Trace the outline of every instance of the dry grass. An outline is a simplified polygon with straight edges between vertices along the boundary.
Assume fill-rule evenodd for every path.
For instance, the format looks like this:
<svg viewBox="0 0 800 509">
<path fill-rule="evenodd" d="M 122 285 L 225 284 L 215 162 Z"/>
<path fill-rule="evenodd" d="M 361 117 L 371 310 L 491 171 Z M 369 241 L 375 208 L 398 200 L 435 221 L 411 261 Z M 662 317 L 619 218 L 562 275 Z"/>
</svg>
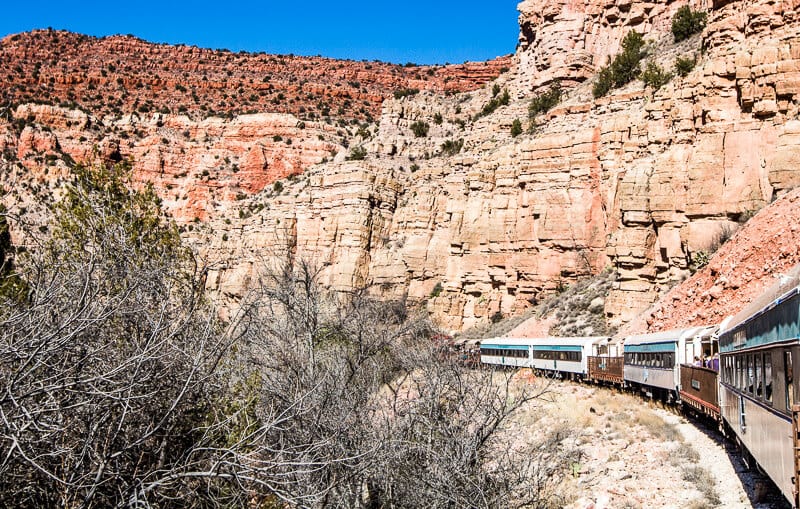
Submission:
<svg viewBox="0 0 800 509">
<path fill-rule="evenodd" d="M 682 442 L 673 453 L 671 456 L 671 462 L 673 466 L 684 465 L 688 463 L 694 464 L 700 460 L 700 456 L 693 447 L 689 444 Z"/>
<path fill-rule="evenodd" d="M 676 425 L 665 421 L 658 411 L 645 405 L 634 396 L 583 385 L 577 385 L 531 376 L 529 371 L 523 370 L 515 377 L 518 384 L 547 383 L 549 388 L 548 399 L 537 401 L 531 412 L 522 412 L 514 417 L 511 432 L 517 439 L 534 441 L 551 432 L 569 437 L 562 443 L 581 453 L 581 458 L 570 464 L 562 464 L 566 472 L 555 487 L 557 495 L 572 494 L 574 499 L 592 498 L 592 487 L 603 486 L 609 471 L 618 476 L 639 467 L 629 464 L 631 453 L 641 460 L 641 464 L 662 465 L 665 470 L 664 474 L 688 500 L 694 497 L 688 506 L 701 509 L 717 506 L 720 501 L 715 489 L 715 480 L 710 471 L 699 466 L 700 456 L 690 443 L 686 442 Z M 654 503 L 662 503 L 664 499 L 638 490 L 635 483 L 621 476 L 626 486 L 618 495 L 614 495 L 614 507 L 652 507 Z M 547 499 L 557 505 L 569 502 L 554 496 Z M 601 448 L 596 447 L 600 438 L 605 445 Z M 644 452 L 648 459 L 640 459 Z"/>
<path fill-rule="evenodd" d="M 682 476 L 683 480 L 692 483 L 702 494 L 706 498 L 702 501 L 697 502 L 709 504 L 712 507 L 719 505 L 721 502 L 715 488 L 715 480 L 712 474 L 706 469 L 696 465 L 688 466 L 683 469 Z"/>
<path fill-rule="evenodd" d="M 636 409 L 634 417 L 634 423 L 639 425 L 646 429 L 649 434 L 654 438 L 663 441 L 675 441 L 679 442 L 683 441 L 683 437 L 674 425 L 666 422 L 647 407 L 642 406 Z"/>
<path fill-rule="evenodd" d="M 694 500 L 687 505 L 685 509 L 712 509 L 718 506 L 718 504 L 712 504 L 704 500 Z"/>
</svg>

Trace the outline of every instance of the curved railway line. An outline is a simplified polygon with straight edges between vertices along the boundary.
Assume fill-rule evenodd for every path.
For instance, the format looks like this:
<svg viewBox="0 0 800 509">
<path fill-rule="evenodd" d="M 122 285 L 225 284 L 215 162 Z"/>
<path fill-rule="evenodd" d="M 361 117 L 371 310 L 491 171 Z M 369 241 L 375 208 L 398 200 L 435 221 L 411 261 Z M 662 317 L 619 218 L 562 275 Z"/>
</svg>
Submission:
<svg viewBox="0 0 800 509">
<path fill-rule="evenodd" d="M 603 337 L 491 338 L 480 343 L 480 362 L 485 365 L 525 368 L 550 376 L 612 386 L 639 393 L 645 397 L 679 407 L 686 413 L 698 415 L 713 422 L 722 433 L 736 443 L 747 465 L 768 477 L 792 507 L 800 508 L 800 385 L 794 381 L 794 364 L 800 362 L 800 268 L 790 278 L 786 278 L 769 289 L 738 314 L 727 318 L 721 323 L 617 338 Z"/>
</svg>

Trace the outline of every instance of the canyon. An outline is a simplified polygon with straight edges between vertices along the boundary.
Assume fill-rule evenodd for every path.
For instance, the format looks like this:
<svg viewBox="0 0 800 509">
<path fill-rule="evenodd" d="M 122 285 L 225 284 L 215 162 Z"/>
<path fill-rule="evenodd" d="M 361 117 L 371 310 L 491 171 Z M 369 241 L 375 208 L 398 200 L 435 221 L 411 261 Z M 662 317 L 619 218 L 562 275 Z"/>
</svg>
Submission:
<svg viewBox="0 0 800 509">
<path fill-rule="evenodd" d="M 2 202 L 15 214 L 35 223 L 69 177 L 69 164 L 131 162 L 133 186 L 152 185 L 208 267 L 207 285 L 223 309 L 233 309 L 274 257 L 298 256 L 316 263 L 322 283 L 343 291 L 367 286 L 378 297 L 424 303 L 440 327 L 454 331 L 520 312 L 576 280 L 611 269 L 619 273 L 604 304 L 611 325 L 656 329 L 677 324 L 657 308 L 646 320 L 641 314 L 676 284 L 706 276 L 704 290 L 667 297 L 696 306 L 724 302 L 723 311 L 681 315 L 684 324 L 712 319 L 743 306 L 746 286 L 752 289 L 798 260 L 792 221 L 800 158 L 800 25 L 796 0 L 718 0 L 690 5 L 709 13 L 704 32 L 676 44 L 670 31 L 672 16 L 686 1 L 611 2 L 521 1 L 517 54 L 485 63 L 430 67 L 335 61 L 314 57 L 254 55 L 151 44 L 126 36 L 99 39 L 48 30 L 8 36 L 0 44 L 0 72 L 8 76 L 0 116 Z M 636 80 L 598 99 L 591 93 L 596 74 L 620 48 L 623 37 L 632 29 L 644 35 L 649 59 L 670 71 L 677 57 L 696 59 L 695 69 L 655 90 Z M 717 255 L 748 249 L 782 257 L 780 265 L 766 260 L 748 265 L 749 275 L 735 284 L 718 282 L 722 259 L 710 256 L 727 240 Z M 531 118 L 528 104 L 556 82 L 563 88 L 559 104 Z M 772 217 L 768 235 L 748 237 L 746 223 L 752 218 Z M 15 242 L 24 243 L 24 231 L 15 230 Z M 514 133 L 515 120 L 528 129 Z M 706 269 L 697 263 L 711 257 Z"/>
</svg>

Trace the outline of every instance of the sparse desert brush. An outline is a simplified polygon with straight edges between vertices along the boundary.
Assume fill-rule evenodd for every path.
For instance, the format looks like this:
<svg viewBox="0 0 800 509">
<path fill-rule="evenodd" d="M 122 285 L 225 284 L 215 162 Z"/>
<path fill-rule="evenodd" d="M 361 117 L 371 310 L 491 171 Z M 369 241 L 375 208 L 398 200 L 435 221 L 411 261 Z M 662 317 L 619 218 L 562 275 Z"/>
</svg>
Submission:
<svg viewBox="0 0 800 509">
<path fill-rule="evenodd" d="M 671 455 L 671 463 L 676 466 L 679 465 L 684 465 L 688 463 L 698 463 L 700 456 L 691 444 L 688 444 L 682 441 Z"/>
<path fill-rule="evenodd" d="M 673 424 L 668 423 L 649 409 L 645 407 L 639 407 L 636 411 L 634 422 L 645 428 L 653 438 L 665 441 L 671 440 L 674 441 L 682 441 L 683 437 Z"/>
<path fill-rule="evenodd" d="M 689 466 L 683 469 L 682 475 L 682 479 L 693 484 L 704 496 L 705 500 L 698 502 L 701 504 L 709 504 L 707 505 L 700 505 L 696 507 L 715 507 L 720 504 L 720 500 L 715 488 L 715 479 L 708 469 L 698 466 Z"/>
</svg>

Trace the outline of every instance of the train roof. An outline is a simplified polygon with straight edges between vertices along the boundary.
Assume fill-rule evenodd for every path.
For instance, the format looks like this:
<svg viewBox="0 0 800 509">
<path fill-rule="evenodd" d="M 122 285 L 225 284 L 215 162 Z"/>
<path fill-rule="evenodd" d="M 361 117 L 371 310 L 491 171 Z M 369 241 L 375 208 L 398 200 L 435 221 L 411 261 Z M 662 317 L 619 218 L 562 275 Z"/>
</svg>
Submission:
<svg viewBox="0 0 800 509">
<path fill-rule="evenodd" d="M 512 345 L 516 346 L 529 345 L 541 346 L 542 345 L 559 345 L 576 346 L 588 344 L 594 344 L 609 340 L 611 338 L 604 336 L 598 336 L 594 337 L 556 337 L 534 338 L 509 338 L 503 337 L 484 339 L 481 344 L 484 345 Z"/>
<path fill-rule="evenodd" d="M 780 279 L 765 290 L 752 301 L 736 314 L 727 318 L 722 323 L 719 333 L 721 334 L 730 330 L 756 316 L 770 309 L 788 297 L 798 292 L 800 285 L 800 265 L 796 265 L 786 274 L 775 275 Z"/>
<path fill-rule="evenodd" d="M 660 343 L 695 337 L 699 335 L 710 334 L 716 326 L 696 326 L 687 328 L 675 329 L 653 333 L 628 336 L 624 338 L 624 345 L 634 345 L 656 343 Z"/>
</svg>

